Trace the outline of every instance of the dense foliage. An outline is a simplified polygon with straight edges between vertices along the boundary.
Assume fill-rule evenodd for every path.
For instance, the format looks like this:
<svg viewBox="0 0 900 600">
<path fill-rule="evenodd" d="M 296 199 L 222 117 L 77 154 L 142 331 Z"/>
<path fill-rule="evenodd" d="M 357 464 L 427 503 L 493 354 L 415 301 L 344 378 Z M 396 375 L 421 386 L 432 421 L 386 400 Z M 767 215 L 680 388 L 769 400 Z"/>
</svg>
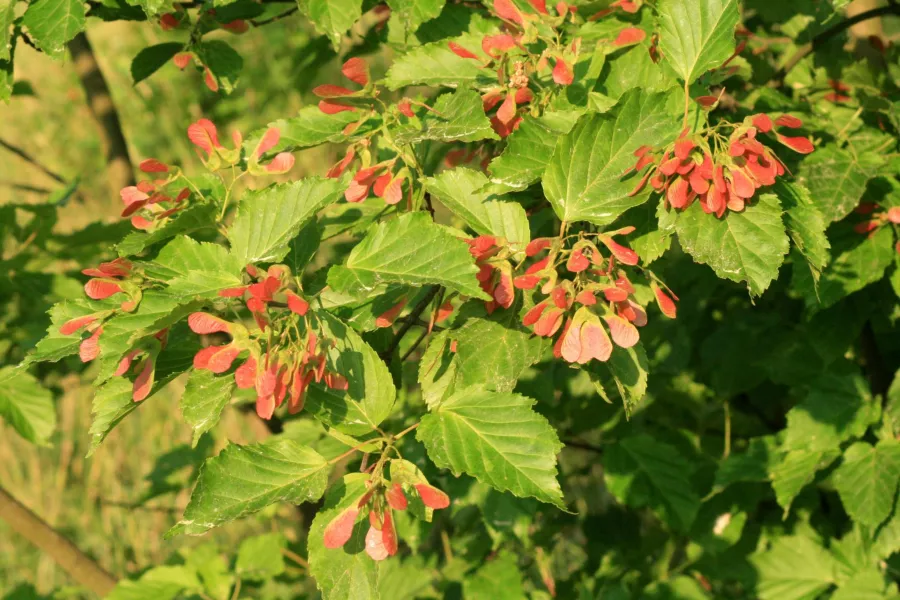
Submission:
<svg viewBox="0 0 900 600">
<path fill-rule="evenodd" d="M 0 100 L 13 95 L 16 44 L 26 43 L 58 57 L 88 18 L 143 20 L 170 33 L 172 41 L 148 47 L 131 64 L 135 83 L 162 69 L 198 69 L 210 94 L 228 94 L 241 85 L 242 60 L 226 37 L 303 18 L 341 54 L 333 77 L 312 90 L 318 101 L 244 135 L 200 118 L 184 132 L 207 169 L 185 169 L 163 156 L 144 157 L 140 182 L 121 190 L 123 223 L 60 240 L 49 235 L 54 207 L 0 207 L 0 231 L 5 239 L 3 303 L 19 307 L 0 323 L 12 342 L 0 348 L 12 364 L 0 370 L 0 413 L 25 439 L 48 444 L 55 424 L 52 395 L 40 386 L 46 363 L 93 363 L 92 448 L 177 377 L 187 381 L 177 411 L 198 441 L 215 433 L 222 411 L 251 408 L 274 434 L 255 445 L 230 444 L 202 465 L 185 514 L 167 535 L 199 535 L 280 502 L 315 505 L 305 538 L 309 575 L 324 598 L 856 598 L 900 598 L 900 517 L 895 514 L 900 471 L 900 347 L 896 340 L 900 290 L 900 150 L 900 49 L 880 38 L 856 41 L 866 59 L 847 52 L 846 1 L 628 0 L 548 4 L 543 0 L 485 0 L 484 4 L 421 0 L 301 0 L 297 5 L 249 0 L 176 3 L 169 1 L 0 0 Z M 120 584 L 110 598 L 315 596 L 306 576 L 286 578 L 280 535 L 247 539 L 230 567 L 210 545 Z M 52 256 L 77 261 L 108 252 L 83 268 L 84 296 L 53 305 L 46 334 L 27 355 L 17 355 L 40 316 L 28 313 L 28 269 Z M 337 144 L 343 159 L 301 179 L 291 175 L 300 149 Z M 889 19 L 900 12 L 892 2 L 868 16 Z M 273 578 L 287 583 L 274 592 L 258 583 Z"/>
</svg>

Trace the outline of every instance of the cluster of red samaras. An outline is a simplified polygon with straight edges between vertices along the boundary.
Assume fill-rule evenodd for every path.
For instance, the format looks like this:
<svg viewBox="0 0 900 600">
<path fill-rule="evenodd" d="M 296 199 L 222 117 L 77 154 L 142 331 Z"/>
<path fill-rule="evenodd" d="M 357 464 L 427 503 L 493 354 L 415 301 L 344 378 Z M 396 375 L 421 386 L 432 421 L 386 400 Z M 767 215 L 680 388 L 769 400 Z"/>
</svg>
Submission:
<svg viewBox="0 0 900 600">
<path fill-rule="evenodd" d="M 622 229 L 597 235 L 597 239 L 610 253 L 605 259 L 595 243 L 588 239 L 581 239 L 566 253 L 553 248 L 553 239 L 543 238 L 535 240 L 525 249 L 528 256 L 534 256 L 549 249 L 549 255 L 530 266 L 524 275 L 516 278 L 515 286 L 524 289 L 532 289 L 541 284 L 540 291 L 548 297 L 534 306 L 523 318 L 523 324 L 532 328 L 536 335 L 550 338 L 562 331 L 553 346 L 554 355 L 571 363 L 585 364 L 592 360 L 607 361 L 613 350 L 613 343 L 622 348 L 630 348 L 640 340 L 637 328 L 647 324 L 647 311 L 634 300 L 635 291 L 624 270 L 617 268 L 619 264 L 631 266 L 637 265 L 639 258 L 634 251 L 616 242 L 612 237 L 631 233 L 635 228 L 627 227 Z M 656 279 L 650 281 L 661 312 L 669 318 L 676 318 L 675 295 L 662 290 Z M 559 281 L 555 262 L 565 260 L 565 269 L 575 277 Z"/>
<path fill-rule="evenodd" d="M 525 14 L 510 0 L 494 0 L 494 12 L 505 21 L 507 32 L 486 36 L 482 39 L 481 50 L 485 56 L 481 56 L 455 42 L 448 42 L 449 49 L 459 57 L 476 61 L 487 71 L 493 71 L 495 63 L 507 53 L 517 48 L 524 49 L 525 28 L 532 21 L 546 17 L 560 23 L 571 13 L 575 12 L 576 7 L 561 0 L 555 7 L 556 15 L 551 15 L 546 6 L 546 0 L 528 0 L 535 13 Z M 519 127 L 522 119 L 519 108 L 531 102 L 534 96 L 528 87 L 529 77 L 524 62 L 514 62 L 514 73 L 508 75 L 500 70 L 497 74 L 500 85 L 485 92 L 482 97 L 484 112 L 489 116 L 492 127 L 501 138 L 505 138 Z M 556 84 L 565 86 L 573 84 L 574 78 L 573 65 L 580 51 L 580 39 L 576 39 L 570 47 L 553 52 L 544 51 L 535 68 L 539 74 L 549 69 L 548 60 L 553 59 L 552 79 Z M 627 27 L 620 31 L 612 42 L 613 47 L 621 47 L 641 42 L 647 34 L 639 28 Z M 488 113 L 499 105 L 493 116 Z"/>
<path fill-rule="evenodd" d="M 176 184 L 185 178 L 180 169 L 152 158 L 141 161 L 139 168 L 143 172 L 160 178 L 139 181 L 136 186 L 127 186 L 120 191 L 120 196 L 125 206 L 120 216 L 130 219 L 136 229 L 147 230 L 154 228 L 176 213 L 186 208 L 191 195 L 190 188 Z M 242 138 L 238 131 L 231 135 L 236 148 L 226 149 L 219 141 L 215 125 L 207 119 L 201 119 L 189 126 L 187 131 L 189 140 L 199 149 L 198 154 L 207 166 L 213 170 L 220 168 L 223 163 L 233 165 L 240 161 Z M 284 174 L 293 167 L 294 159 L 292 154 L 285 152 L 279 153 L 265 166 L 258 164 L 263 154 L 277 145 L 280 138 L 280 131 L 276 128 L 270 128 L 265 133 L 248 159 L 248 171 L 253 174 Z"/>
<path fill-rule="evenodd" d="M 359 515 L 368 511 L 369 527 L 365 540 L 365 551 L 376 562 L 398 553 L 398 538 L 393 514 L 394 510 L 405 511 L 408 506 L 408 499 L 400 483 L 383 482 L 378 485 L 374 485 L 358 499 L 332 519 L 326 526 L 324 532 L 324 546 L 329 549 L 342 548 L 351 538 Z M 449 497 L 443 492 L 424 481 L 409 484 L 426 507 L 433 509 L 443 509 L 448 507 L 450 503 Z"/>
<path fill-rule="evenodd" d="M 94 300 L 103 300 L 121 292 L 127 294 L 129 298 L 120 304 L 120 310 L 131 313 L 137 306 L 141 297 L 140 286 L 128 280 L 132 277 L 132 266 L 129 261 L 119 258 L 82 271 L 92 278 L 84 285 L 85 293 Z M 137 376 L 133 384 L 132 399 L 139 402 L 148 396 L 154 383 L 156 356 L 166 346 L 168 329 L 163 329 L 150 338 L 142 341 L 140 346 L 131 350 L 120 362 L 113 375 L 118 376 L 125 375 L 135 364 Z M 118 311 L 115 309 L 108 309 L 74 318 L 64 323 L 59 329 L 60 334 L 68 336 L 85 329 L 90 334 L 79 344 L 79 358 L 85 363 L 96 359 L 100 354 L 100 339 L 103 332 L 103 323 Z"/>
<path fill-rule="evenodd" d="M 179 69 L 184 70 L 193 58 L 204 71 L 204 82 L 210 91 L 218 93 L 219 83 L 210 67 L 202 62 L 199 56 L 192 51 L 178 52 L 173 58 L 173 62 Z M 216 25 L 220 28 L 235 34 L 245 33 L 249 28 L 249 23 L 243 19 L 236 19 L 224 22 L 219 19 L 215 9 L 209 9 L 204 14 L 210 18 L 206 22 Z M 160 17 L 159 24 L 163 31 L 179 28 L 183 25 L 190 27 L 190 23 L 186 12 L 181 11 L 174 13 L 166 13 Z"/>
<path fill-rule="evenodd" d="M 728 140 L 728 147 L 711 152 L 706 138 L 691 135 L 686 131 L 671 145 L 660 151 L 654 151 L 650 146 L 641 146 L 634 153 L 638 161 L 622 175 L 647 169 L 636 186 L 629 195 L 634 196 L 642 190 L 648 181 L 655 190 L 663 195 L 665 205 L 680 210 L 686 209 L 697 199 L 705 213 L 712 213 L 721 218 L 727 210 L 742 211 L 761 187 L 773 185 L 777 177 L 784 174 L 785 167 L 774 153 L 757 138 L 757 133 L 768 133 L 778 128 L 797 128 L 802 126 L 802 120 L 789 115 L 780 116 L 773 122 L 766 114 L 758 114 L 747 118 L 743 124 L 735 126 Z M 795 137 L 778 134 L 777 139 L 783 144 L 801 154 L 811 153 L 815 148 L 808 138 L 800 136 Z"/>
<path fill-rule="evenodd" d="M 229 322 L 210 314 L 199 312 L 189 315 L 188 326 L 197 334 L 223 333 L 232 337 L 227 344 L 207 346 L 196 353 L 193 363 L 195 368 L 221 374 L 230 370 L 234 362 L 244 353 L 250 354 L 234 373 L 235 382 L 240 389 L 254 388 L 257 394 L 256 411 L 261 418 L 270 419 L 275 409 L 288 399 L 289 410 L 292 414 L 302 410 L 306 390 L 311 382 L 322 382 L 331 389 L 348 390 L 348 381 L 343 376 L 326 370 L 328 346 L 306 324 L 302 329 L 306 332 L 303 339 L 277 348 L 271 346 L 264 352 L 242 324 Z M 252 281 L 246 285 L 219 291 L 221 298 L 242 298 L 260 329 L 264 331 L 271 324 L 270 304 L 277 302 L 295 314 L 305 316 L 309 309 L 309 303 L 289 287 L 290 273 L 286 266 L 274 265 L 262 272 L 249 264 L 246 270 Z"/>
<path fill-rule="evenodd" d="M 570 362 L 584 364 L 593 359 L 607 361 L 613 349 L 612 343 L 627 349 L 637 343 L 639 336 L 636 326 L 644 326 L 647 321 L 646 311 L 633 299 L 634 289 L 623 270 L 617 268 L 618 264 L 633 266 L 640 260 L 635 252 L 615 241 L 614 236 L 630 234 L 635 228 L 629 227 L 595 236 L 596 240 L 608 249 L 609 256 L 605 258 L 595 243 L 588 239 L 581 239 L 568 251 L 555 246 L 556 238 L 539 238 L 529 243 L 524 252 L 531 258 L 549 249 L 548 255 L 530 265 L 522 275 L 515 276 L 509 258 L 511 253 L 505 241 L 491 236 L 480 236 L 467 242 L 479 268 L 477 276 L 481 287 L 492 299 L 485 304 L 489 314 L 499 307 L 508 308 L 513 304 L 516 289 L 531 290 L 540 286 L 541 293 L 548 296 L 525 314 L 523 324 L 531 328 L 537 336 L 551 337 L 563 330 L 554 347 L 554 355 Z M 662 313 L 672 319 L 676 314 L 675 299 L 654 280 L 651 285 Z M 563 264 L 574 279 L 560 281 L 557 267 Z M 613 342 L 594 311 L 601 310 Z M 575 304 L 582 305 L 570 316 Z"/>
<path fill-rule="evenodd" d="M 876 230 L 890 223 L 896 225 L 900 224 L 900 206 L 891 207 L 886 210 L 876 203 L 870 202 L 863 202 L 853 211 L 861 215 L 865 215 L 865 220 L 859 222 L 854 226 L 854 230 L 858 233 L 868 236 L 874 235 Z M 894 246 L 898 253 L 900 253 L 900 241 Z"/>
</svg>

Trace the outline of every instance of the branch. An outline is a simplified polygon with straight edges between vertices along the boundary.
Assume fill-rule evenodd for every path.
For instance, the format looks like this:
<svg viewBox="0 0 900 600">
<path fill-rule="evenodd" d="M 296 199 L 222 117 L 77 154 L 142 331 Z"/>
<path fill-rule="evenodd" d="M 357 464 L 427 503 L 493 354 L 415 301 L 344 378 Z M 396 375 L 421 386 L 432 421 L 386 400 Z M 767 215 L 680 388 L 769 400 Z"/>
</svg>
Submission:
<svg viewBox="0 0 900 600">
<path fill-rule="evenodd" d="M 16 500 L 0 486 L 0 516 L 12 529 L 48 555 L 78 583 L 101 597 L 106 596 L 115 586 L 117 582 L 113 576 L 80 550 L 70 541 L 58 533 L 44 521 Z"/>
<path fill-rule="evenodd" d="M 72 55 L 75 69 L 85 91 L 90 111 L 99 126 L 102 140 L 107 150 L 107 180 L 112 191 L 117 194 L 120 189 L 134 184 L 134 169 L 129 155 L 126 141 L 122 131 L 120 120 L 107 83 L 100 69 L 92 48 L 84 32 L 80 32 L 69 42 L 68 47 Z"/>
<path fill-rule="evenodd" d="M 783 81 L 787 73 L 797 65 L 808 54 L 816 50 L 841 33 L 860 22 L 888 15 L 900 16 L 900 5 L 892 0 L 888 5 L 863 12 L 842 21 L 814 37 L 812 41 L 800 47 L 797 51 L 776 74 L 774 79 L 779 82 Z"/>
<path fill-rule="evenodd" d="M 378 354 L 382 360 L 389 361 L 394 352 L 402 339 L 412 326 L 417 323 L 418 319 L 430 303 L 439 292 L 442 287 L 437 285 L 431 287 L 427 293 L 404 319 L 403 323 L 395 334 L 387 348 Z"/>
<path fill-rule="evenodd" d="M 65 184 L 67 183 L 65 179 L 55 172 L 46 167 L 29 154 L 24 150 L 7 142 L 0 138 L 0 146 L 13 153 L 34 166 L 51 178 L 60 183 Z"/>
<path fill-rule="evenodd" d="M 561 440 L 567 448 L 568 447 L 579 449 L 586 450 L 598 453 L 603 453 L 604 451 L 602 447 L 578 440 L 570 439 Z"/>
</svg>

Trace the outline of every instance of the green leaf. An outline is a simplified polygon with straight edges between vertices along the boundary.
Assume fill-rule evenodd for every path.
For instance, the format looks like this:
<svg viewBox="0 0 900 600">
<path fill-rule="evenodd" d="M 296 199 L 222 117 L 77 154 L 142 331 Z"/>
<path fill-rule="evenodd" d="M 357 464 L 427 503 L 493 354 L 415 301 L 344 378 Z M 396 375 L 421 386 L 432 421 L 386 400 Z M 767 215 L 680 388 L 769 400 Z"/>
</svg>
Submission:
<svg viewBox="0 0 900 600">
<path fill-rule="evenodd" d="M 639 255 L 641 264 L 646 266 L 658 259 L 670 248 L 672 237 L 675 232 L 675 222 L 678 215 L 673 211 L 667 211 L 662 203 L 656 204 L 649 202 L 643 205 L 631 209 L 621 217 L 621 222 L 636 227 L 636 231 L 628 236 L 628 245 Z"/>
<path fill-rule="evenodd" d="M 877 155 L 865 154 L 857 156 L 848 150 L 840 149 L 835 145 L 817 149 L 803 160 L 798 175 L 798 181 L 807 187 L 817 207 L 828 222 L 841 220 L 851 212 L 859 203 L 865 191 L 868 180 L 874 175 L 873 170 L 882 160 Z"/>
<path fill-rule="evenodd" d="M 778 504 L 783 508 L 785 517 L 788 515 L 792 502 L 804 487 L 814 481 L 817 472 L 827 467 L 840 456 L 840 451 L 834 448 L 820 450 L 804 449 L 792 450 L 785 455 L 780 462 L 773 467 L 770 476 Z"/>
<path fill-rule="evenodd" d="M 310 572 L 325 600 L 380 600 L 381 596 L 378 591 L 379 573 L 382 563 L 376 563 L 365 552 L 365 538 L 369 525 L 368 519 L 361 519 L 356 523 L 351 538 L 342 548 L 328 549 L 324 547 L 324 531 L 329 522 L 363 495 L 367 490 L 368 475 L 356 473 L 347 475 L 330 489 L 326 497 L 323 509 L 318 511 L 312 523 L 307 541 Z"/>
<path fill-rule="evenodd" d="M 540 360 L 543 348 L 542 339 L 531 335 L 530 331 L 519 325 L 516 312 L 508 311 L 511 318 L 505 318 L 504 322 L 488 319 L 472 318 L 451 334 L 457 341 L 456 354 L 458 362 L 458 376 L 457 385 L 462 388 L 474 385 L 481 385 L 499 392 L 511 392 L 515 386 L 518 379 L 528 367 Z"/>
<path fill-rule="evenodd" d="M 118 307 L 118 302 L 108 300 L 99 302 L 94 302 L 84 299 L 64 300 L 52 306 L 49 312 L 51 323 L 44 338 L 38 342 L 33 352 L 28 355 L 23 362 L 23 367 L 39 362 L 55 362 L 67 356 L 77 353 L 83 338 L 79 334 L 64 335 L 59 332 L 59 328 L 67 321 L 105 310 L 111 310 Z"/>
<path fill-rule="evenodd" d="M 678 134 L 680 123 L 667 106 L 667 94 L 649 94 L 636 90 L 625 95 L 615 110 L 602 114 L 588 114 L 581 118 L 569 133 L 560 137 L 543 177 L 543 189 L 557 216 L 566 222 L 587 221 L 599 225 L 608 225 L 629 208 L 643 203 L 649 195 L 648 190 L 633 197 L 628 196 L 639 180 L 635 177 L 622 178 L 624 173 L 635 163 L 634 151 L 641 145 L 662 146 L 673 140 Z"/>
<path fill-rule="evenodd" d="M 530 232 L 528 218 L 522 206 L 515 202 L 496 199 L 495 195 L 481 190 L 490 184 L 483 172 L 463 167 L 443 171 L 439 176 L 425 179 L 425 190 L 440 201 L 478 234 L 501 237 L 512 243 L 520 245 L 522 250 L 530 240 Z"/>
<path fill-rule="evenodd" d="M 198 242 L 186 236 L 178 236 L 163 247 L 154 261 L 152 267 L 156 276 L 164 275 L 168 279 L 165 294 L 183 301 L 194 299 L 213 299 L 217 297 L 220 290 L 242 285 L 241 274 L 244 264 L 224 247 L 218 244 L 206 242 Z"/>
<path fill-rule="evenodd" d="M 203 433 L 211 430 L 218 422 L 222 412 L 231 399 L 235 387 L 234 378 L 230 375 L 217 376 L 208 370 L 192 370 L 187 381 L 180 403 L 181 410 L 185 421 L 190 425 L 193 431 L 192 446 L 196 447 L 199 440 Z"/>
<path fill-rule="evenodd" d="M 187 234 L 207 228 L 215 227 L 216 209 L 212 204 L 205 203 L 191 206 L 171 218 L 162 226 L 149 233 L 135 231 L 130 233 L 115 246 L 120 257 L 133 256 L 158 243 L 183 234 Z"/>
<path fill-rule="evenodd" d="M 266 130 L 274 127 L 279 130 L 280 136 L 278 144 L 268 152 L 273 153 L 287 151 L 316 146 L 326 143 L 335 143 L 345 141 L 348 137 L 342 132 L 346 126 L 359 120 L 359 114 L 350 111 L 346 111 L 331 115 L 322 112 L 317 105 L 302 107 L 295 116 L 287 119 L 281 119 L 268 124 L 266 128 L 253 132 L 244 144 L 244 148 L 247 153 L 253 152 Z"/>
<path fill-rule="evenodd" d="M 256 581 L 261 581 L 281 575 L 286 570 L 282 551 L 286 545 L 286 539 L 282 533 L 271 533 L 247 538 L 240 545 L 235 566 L 235 572 L 242 579 Z"/>
<path fill-rule="evenodd" d="M 12 38 L 9 51 L 10 56 L 8 60 L 0 60 L 0 101 L 8 104 L 10 99 L 14 93 L 16 85 L 14 79 L 14 62 L 13 57 L 15 50 L 16 38 Z"/>
<path fill-rule="evenodd" d="M 206 40 L 201 42 L 194 47 L 199 59 L 212 73 L 222 91 L 227 94 L 231 93 L 236 86 L 243 66 L 243 60 L 240 54 L 227 43 L 219 40 Z"/>
<path fill-rule="evenodd" d="M 834 573 L 836 565 L 832 555 L 824 548 L 809 538 L 802 536 L 785 536 L 776 539 L 769 549 L 756 554 L 750 559 L 757 573 L 756 597 L 762 600 L 813 600 L 836 583 Z"/>
<path fill-rule="evenodd" d="M 392 11 L 389 26 L 392 30 L 397 27 L 403 34 L 403 38 L 407 39 L 416 32 L 420 25 L 426 21 L 433 19 L 439 16 L 447 0 L 387 0 L 388 5 Z"/>
<path fill-rule="evenodd" d="M 459 366 L 459 360 L 455 353 L 450 350 L 450 331 L 443 331 L 433 336 L 426 349 L 419 364 L 418 381 L 422 389 L 422 394 L 428 408 L 432 410 L 442 401 L 453 393 Z"/>
<path fill-rule="evenodd" d="M 865 379 L 858 373 L 843 373 L 834 368 L 817 379 L 804 400 L 788 412 L 786 432 L 783 449 L 827 450 L 838 447 L 842 442 L 863 435 L 877 410 Z"/>
<path fill-rule="evenodd" d="M 528 597 L 524 592 L 522 576 L 517 565 L 516 555 L 507 550 L 482 566 L 469 577 L 465 578 L 463 582 L 464 598 L 468 600 L 516 600 Z"/>
<path fill-rule="evenodd" d="M 433 222 L 427 213 L 415 211 L 378 224 L 371 228 L 365 238 L 354 247 L 343 266 L 332 267 L 328 276 L 328 282 L 336 291 L 357 295 L 373 290 L 382 283 L 400 283 L 415 286 L 437 284 L 471 297 L 489 299 L 479 286 L 475 275 L 478 270 L 466 244 Z"/>
<path fill-rule="evenodd" d="M 85 5 L 81 0 L 37 0 L 29 4 L 22 18 L 22 25 L 27 28 L 29 37 L 39 49 L 53 57 L 58 57 L 63 54 L 66 44 L 84 29 L 86 20 Z"/>
<path fill-rule="evenodd" d="M 92 402 L 92 421 L 89 430 L 91 441 L 87 456 L 91 456 L 115 426 L 135 409 L 149 401 L 151 397 L 164 387 L 173 379 L 191 368 L 193 356 L 199 348 L 199 340 L 185 325 L 181 324 L 170 331 L 169 344 L 165 350 L 160 353 L 156 360 L 156 373 L 154 385 L 148 397 L 140 402 L 134 402 L 132 398 L 133 384 L 127 377 L 114 377 L 98 387 Z M 108 363 L 113 367 L 117 366 L 118 360 Z"/>
<path fill-rule="evenodd" d="M 856 522 L 874 528 L 886 520 L 891 512 L 900 477 L 900 443 L 892 439 L 884 439 L 874 447 L 866 442 L 856 442 L 844 452 L 843 461 L 834 474 L 834 484 L 848 513 Z"/>
<path fill-rule="evenodd" d="M 649 365 L 645 350 L 641 343 L 630 348 L 615 348 L 608 362 L 601 364 L 600 368 L 607 368 L 612 376 L 624 405 L 626 416 L 630 416 L 643 398 L 647 391 Z"/>
<path fill-rule="evenodd" d="M 186 590 L 198 592 L 202 591 L 202 586 L 195 570 L 187 566 L 176 565 L 154 567 L 145 573 L 137 580 L 120 580 L 114 589 L 106 596 L 106 600 L 173 600 Z"/>
<path fill-rule="evenodd" d="M 427 140 L 433 140 L 446 142 L 455 141 L 471 142 L 486 139 L 499 139 L 484 112 L 481 98 L 477 92 L 467 89 L 459 89 L 454 92 L 441 95 L 433 104 L 433 110 L 420 109 L 416 117 L 407 120 L 405 124 L 394 127 L 391 132 L 395 142 L 399 144 L 412 144 Z"/>
<path fill-rule="evenodd" d="M 56 427 L 56 411 L 50 391 L 42 387 L 36 378 L 20 367 L 7 366 L 0 369 L 0 416 L 21 436 L 30 442 L 41 445 L 48 445 L 49 439 Z"/>
<path fill-rule="evenodd" d="M 742 482 L 765 482 L 769 480 L 769 474 L 774 456 L 777 452 L 775 439 L 771 436 L 750 438 L 747 449 L 743 452 L 733 452 L 719 463 L 715 476 L 714 491 L 719 491 L 735 483 Z"/>
<path fill-rule="evenodd" d="M 16 17 L 15 12 L 15 8 L 18 0 L 0 0 L 0 63 L 11 61 L 12 57 L 12 35 L 13 23 Z"/>
<path fill-rule="evenodd" d="M 490 181 L 510 190 L 522 190 L 539 181 L 551 158 L 558 139 L 561 135 L 566 134 L 572 129 L 581 113 L 567 110 L 566 112 L 548 112 L 538 118 L 526 115 L 519 126 L 506 140 L 507 144 L 502 154 L 492 160 L 489 166 Z"/>
<path fill-rule="evenodd" d="M 164 292 L 150 290 L 145 293 L 137 309 L 131 313 L 119 313 L 105 322 L 103 326 L 103 332 L 99 339 L 100 355 L 100 369 L 93 385 L 98 385 L 112 377 L 122 357 L 136 346 L 143 338 L 147 338 L 185 318 L 198 307 L 197 303 L 185 303 L 180 299 Z"/>
<path fill-rule="evenodd" d="M 131 64 L 131 72 L 133 83 L 136 84 L 151 76 L 155 72 L 166 64 L 178 53 L 184 49 L 184 44 L 176 42 L 158 44 L 144 48 L 136 55 Z"/>
<path fill-rule="evenodd" d="M 485 68 L 478 61 L 459 57 L 449 49 L 448 43 L 452 41 L 480 56 L 485 56 L 481 51 L 481 42 L 487 31 L 479 31 L 465 34 L 452 40 L 440 40 L 414 49 L 397 58 L 391 65 L 385 76 L 384 83 L 389 89 L 394 90 L 413 85 L 424 85 L 433 87 L 442 86 L 455 88 L 474 87 L 496 83 L 496 74 Z"/>
<path fill-rule="evenodd" d="M 824 309 L 832 306 L 847 296 L 883 278 L 886 270 L 894 261 L 894 236 L 890 227 L 881 227 L 869 237 L 861 236 L 845 223 L 834 227 L 830 237 L 832 245 L 832 261 L 822 272 L 817 283 L 809 269 L 794 269 L 793 285 L 801 294 L 808 308 L 813 309 Z"/>
<path fill-rule="evenodd" d="M 777 197 L 771 194 L 763 194 L 756 203 L 739 212 L 730 211 L 721 219 L 705 214 L 697 202 L 678 216 L 675 227 L 682 247 L 696 262 L 709 265 L 720 278 L 747 283 L 751 295 L 760 296 L 775 278 L 789 248 L 789 242 L 781 216 L 781 209 Z"/>
<path fill-rule="evenodd" d="M 830 258 L 829 252 L 830 244 L 825 234 L 827 223 L 820 210 L 816 207 L 808 190 L 801 185 L 790 183 L 780 179 L 771 190 L 779 199 L 784 210 L 784 220 L 788 233 L 796 248 L 806 260 L 816 277 L 824 269 Z"/>
<path fill-rule="evenodd" d="M 329 38 L 335 51 L 339 50 L 343 36 L 359 19 L 362 14 L 362 0 L 305 0 L 300 6 L 304 11 L 317 30 Z"/>
<path fill-rule="evenodd" d="M 343 191 L 340 180 L 311 177 L 295 182 L 273 185 L 263 189 L 245 193 L 238 206 L 237 214 L 228 232 L 233 254 L 241 264 L 261 262 L 278 262 L 287 254 L 290 242 L 319 210 L 335 202 L 341 197 Z"/>
<path fill-rule="evenodd" d="M 177 534 L 200 535 L 213 528 L 258 511 L 275 502 L 298 504 L 319 499 L 326 489 L 329 467 L 324 458 L 312 449 L 287 438 L 264 443 L 242 446 L 234 444 L 227 447 L 217 456 L 206 460 L 200 470 L 197 485 L 185 510 L 183 519 L 166 534 L 167 538 Z"/>
<path fill-rule="evenodd" d="M 556 455 L 562 447 L 555 430 L 545 418 L 532 409 L 535 400 L 517 394 L 492 392 L 477 388 L 469 388 L 458 392 L 440 404 L 429 414 L 422 418 L 416 437 L 426 446 L 429 456 L 439 468 L 448 468 L 457 476 L 464 472 L 501 491 L 509 491 L 520 497 L 531 497 L 564 508 L 562 492 L 556 478 Z"/>
<path fill-rule="evenodd" d="M 627 437 L 608 447 L 603 460 L 605 481 L 610 492 L 622 503 L 633 508 L 651 507 L 660 519 L 674 529 L 683 532 L 688 531 L 696 516 L 701 501 L 691 485 L 690 476 L 694 469 L 692 464 L 682 457 L 678 449 L 645 434 Z"/>
<path fill-rule="evenodd" d="M 328 340 L 334 344 L 326 353 L 326 367 L 328 371 L 340 374 L 347 378 L 349 387 L 346 391 L 335 390 L 319 384 L 311 384 L 307 392 L 306 409 L 323 423 L 351 435 L 361 435 L 370 432 L 389 416 L 393 408 L 396 392 L 390 372 L 374 350 L 352 329 L 325 311 L 317 311 L 320 327 L 320 339 Z"/>
<path fill-rule="evenodd" d="M 740 18 L 737 0 L 668 0 L 659 6 L 660 52 L 682 80 L 691 83 L 708 70 L 719 66 L 732 55 L 735 49 L 734 32 Z"/>
</svg>

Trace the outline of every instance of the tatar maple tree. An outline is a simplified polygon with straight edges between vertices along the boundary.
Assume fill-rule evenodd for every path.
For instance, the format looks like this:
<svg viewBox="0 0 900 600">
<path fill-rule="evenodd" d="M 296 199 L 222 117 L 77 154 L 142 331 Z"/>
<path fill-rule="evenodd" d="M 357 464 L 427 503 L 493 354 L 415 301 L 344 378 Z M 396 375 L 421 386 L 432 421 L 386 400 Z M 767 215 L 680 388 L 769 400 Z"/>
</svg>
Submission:
<svg viewBox="0 0 900 600">
<path fill-rule="evenodd" d="M 859 60 L 843 50 L 849 26 L 842 1 L 632 0 L 548 4 L 542 0 L 416 1 L 307 0 L 294 7 L 250 0 L 179 3 L 138 1 L 143 17 L 173 39 L 140 52 L 131 68 L 136 82 L 163 68 L 199 69 L 211 94 L 240 89 L 241 57 L 216 32 L 251 35 L 284 19 L 305 19 L 341 53 L 331 81 L 314 87 L 308 106 L 243 136 L 202 117 L 185 131 L 207 170 L 195 173 L 158 156 L 141 161 L 142 180 L 121 190 L 122 215 L 134 228 L 99 265 L 84 265 L 84 297 L 54 305 L 47 334 L 25 358 L 22 367 L 75 355 L 95 364 L 92 447 L 176 377 L 187 379 L 179 410 L 195 439 L 213 434 L 223 410 L 249 403 L 277 434 L 253 445 L 231 444 L 204 463 L 183 516 L 168 535 L 199 535 L 280 502 L 319 504 L 306 537 L 310 575 L 324 598 L 486 597 L 521 598 L 896 598 L 900 544 L 895 504 L 900 476 L 900 383 L 889 384 L 900 355 L 896 341 L 900 262 L 895 246 L 900 221 L 898 47 L 882 39 L 857 41 L 876 49 L 874 58 Z M 22 15 L 0 8 L 0 98 L 11 84 L 16 39 L 53 54 L 85 24 L 81 1 L 37 0 Z M 301 179 L 292 175 L 298 149 L 337 144 L 339 161 Z M 19 412 L 32 377 L 16 369 L 0 371 L 0 389 L 11 389 L 6 416 Z M 25 436 L 44 441 L 33 415 L 10 419 Z M 130 4 L 88 4 L 88 14 L 124 15 Z M 364 42 L 350 46 L 343 36 L 353 27 L 366 30 Z M 72 5 L 66 24 L 54 22 L 56 5 Z M 897 16 L 893 2 L 866 18 Z"/>
</svg>

